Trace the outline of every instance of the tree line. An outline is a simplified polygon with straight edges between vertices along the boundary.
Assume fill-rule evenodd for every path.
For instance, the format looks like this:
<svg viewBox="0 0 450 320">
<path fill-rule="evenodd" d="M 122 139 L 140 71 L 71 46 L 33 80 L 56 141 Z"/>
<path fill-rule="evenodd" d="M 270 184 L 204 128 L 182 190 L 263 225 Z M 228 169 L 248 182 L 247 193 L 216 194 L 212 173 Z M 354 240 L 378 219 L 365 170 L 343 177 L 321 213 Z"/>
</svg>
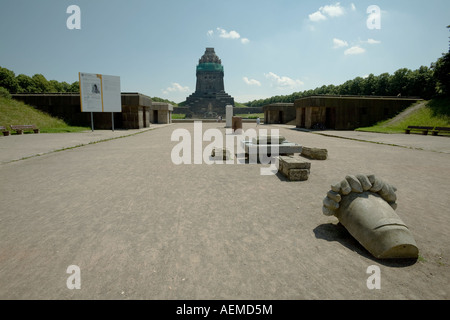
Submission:
<svg viewBox="0 0 450 320">
<path fill-rule="evenodd" d="M 70 84 L 64 81 L 60 82 L 56 80 L 48 80 L 41 74 L 36 74 L 30 77 L 24 74 L 15 75 L 13 71 L 3 67 L 0 67 L 0 86 L 6 89 L 10 94 L 19 93 L 79 93 L 79 82 L 77 81 Z"/>
<path fill-rule="evenodd" d="M 423 66 L 416 70 L 412 70 L 405 68 L 399 69 L 392 74 L 387 73 L 383 73 L 379 75 L 370 74 L 366 77 L 357 77 L 340 85 L 326 85 L 312 89 L 281 96 L 274 96 L 270 98 L 255 100 L 245 103 L 248 107 L 260 107 L 268 104 L 281 102 L 286 103 L 291 103 L 300 98 L 315 95 L 358 95 L 367 96 L 371 95 L 378 96 L 411 96 L 420 97 L 427 100 L 439 96 L 450 96 L 450 52 L 445 54 L 429 67 Z"/>
</svg>

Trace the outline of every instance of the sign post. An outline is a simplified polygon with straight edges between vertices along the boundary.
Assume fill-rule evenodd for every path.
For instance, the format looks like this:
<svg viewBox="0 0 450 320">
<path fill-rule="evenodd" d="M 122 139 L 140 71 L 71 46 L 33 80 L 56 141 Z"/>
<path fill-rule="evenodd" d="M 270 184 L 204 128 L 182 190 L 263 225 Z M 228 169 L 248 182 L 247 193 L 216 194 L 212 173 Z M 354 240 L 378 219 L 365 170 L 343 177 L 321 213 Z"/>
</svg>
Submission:
<svg viewBox="0 0 450 320">
<path fill-rule="evenodd" d="M 112 131 L 114 131 L 114 117 L 113 112 L 122 112 L 121 101 L 120 77 L 107 75 L 84 73 L 80 72 L 79 75 L 81 110 L 81 112 L 91 112 L 91 121 L 92 131 L 94 131 L 94 127 L 93 112 L 111 112 L 112 127 Z"/>
</svg>

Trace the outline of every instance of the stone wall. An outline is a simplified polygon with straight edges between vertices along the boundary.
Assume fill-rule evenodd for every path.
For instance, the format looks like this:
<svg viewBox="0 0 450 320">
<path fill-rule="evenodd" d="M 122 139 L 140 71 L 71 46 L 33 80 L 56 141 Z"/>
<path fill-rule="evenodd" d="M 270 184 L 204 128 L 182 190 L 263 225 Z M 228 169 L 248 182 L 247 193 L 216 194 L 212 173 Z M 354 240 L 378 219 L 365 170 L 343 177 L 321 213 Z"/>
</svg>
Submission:
<svg viewBox="0 0 450 320">
<path fill-rule="evenodd" d="M 317 123 L 328 129 L 345 130 L 353 130 L 360 127 L 367 127 L 376 124 L 377 122 L 391 118 L 412 104 L 420 100 L 419 98 L 383 97 L 366 96 L 311 96 L 296 100 L 294 104 L 296 111 L 296 124 L 297 128 L 301 128 L 312 129 Z"/>
<path fill-rule="evenodd" d="M 293 103 L 274 103 L 272 104 L 266 105 L 262 107 L 264 114 L 265 124 L 285 124 L 295 119 L 296 117 L 296 110 Z"/>
<path fill-rule="evenodd" d="M 44 94 L 14 94 L 12 97 L 51 115 L 51 116 L 60 118 L 70 125 L 75 126 L 82 126 L 91 127 L 91 116 L 90 112 L 81 112 L 81 108 L 80 95 L 76 93 L 46 93 Z M 135 129 L 149 127 L 149 114 L 152 104 L 151 97 L 137 93 L 121 93 L 122 112 L 114 112 L 114 128 Z M 112 118 L 110 112 L 100 113 L 102 112 L 93 112 L 94 124 L 94 129 L 112 129 Z"/>
</svg>

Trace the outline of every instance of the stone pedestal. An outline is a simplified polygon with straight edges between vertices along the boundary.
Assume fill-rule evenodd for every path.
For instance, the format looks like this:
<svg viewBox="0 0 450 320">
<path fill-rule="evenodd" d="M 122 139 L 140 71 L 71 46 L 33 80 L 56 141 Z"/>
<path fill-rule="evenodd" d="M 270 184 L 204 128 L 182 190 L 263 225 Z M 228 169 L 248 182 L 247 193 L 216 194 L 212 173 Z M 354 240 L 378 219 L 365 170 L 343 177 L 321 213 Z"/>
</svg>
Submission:
<svg viewBox="0 0 450 320">
<path fill-rule="evenodd" d="M 226 128 L 231 128 L 232 126 L 233 108 L 233 106 L 231 105 L 227 105 L 226 108 Z"/>
</svg>

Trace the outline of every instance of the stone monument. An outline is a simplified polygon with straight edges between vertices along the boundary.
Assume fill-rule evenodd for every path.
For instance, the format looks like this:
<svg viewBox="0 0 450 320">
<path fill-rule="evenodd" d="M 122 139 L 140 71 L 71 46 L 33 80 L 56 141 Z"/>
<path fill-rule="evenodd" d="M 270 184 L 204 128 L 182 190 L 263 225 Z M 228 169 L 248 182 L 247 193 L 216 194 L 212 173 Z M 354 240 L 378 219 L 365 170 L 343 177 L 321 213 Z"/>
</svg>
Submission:
<svg viewBox="0 0 450 320">
<path fill-rule="evenodd" d="M 228 128 L 232 127 L 233 110 L 233 106 L 231 105 L 227 105 L 226 108 L 226 128 Z"/>
<path fill-rule="evenodd" d="M 224 69 L 219 58 L 216 54 L 213 48 L 206 48 L 204 55 L 200 58 L 199 63 L 196 68 L 196 75 L 197 79 L 196 84 L 196 91 L 188 97 L 187 97 L 185 105 L 189 108 L 191 116 L 199 118 L 203 118 L 215 115 L 215 117 L 220 116 L 225 116 L 225 108 L 228 104 L 234 106 L 234 98 L 225 92 L 224 87 Z"/>
<path fill-rule="evenodd" d="M 359 243 L 363 246 L 375 257 L 380 259 L 397 258 L 418 258 L 418 248 L 410 230 L 395 212 L 397 196 L 395 187 L 372 175 L 360 175 L 347 175 L 344 180 L 333 185 L 323 201 L 323 213 L 328 216 L 336 216 L 340 222 Z"/>
</svg>

